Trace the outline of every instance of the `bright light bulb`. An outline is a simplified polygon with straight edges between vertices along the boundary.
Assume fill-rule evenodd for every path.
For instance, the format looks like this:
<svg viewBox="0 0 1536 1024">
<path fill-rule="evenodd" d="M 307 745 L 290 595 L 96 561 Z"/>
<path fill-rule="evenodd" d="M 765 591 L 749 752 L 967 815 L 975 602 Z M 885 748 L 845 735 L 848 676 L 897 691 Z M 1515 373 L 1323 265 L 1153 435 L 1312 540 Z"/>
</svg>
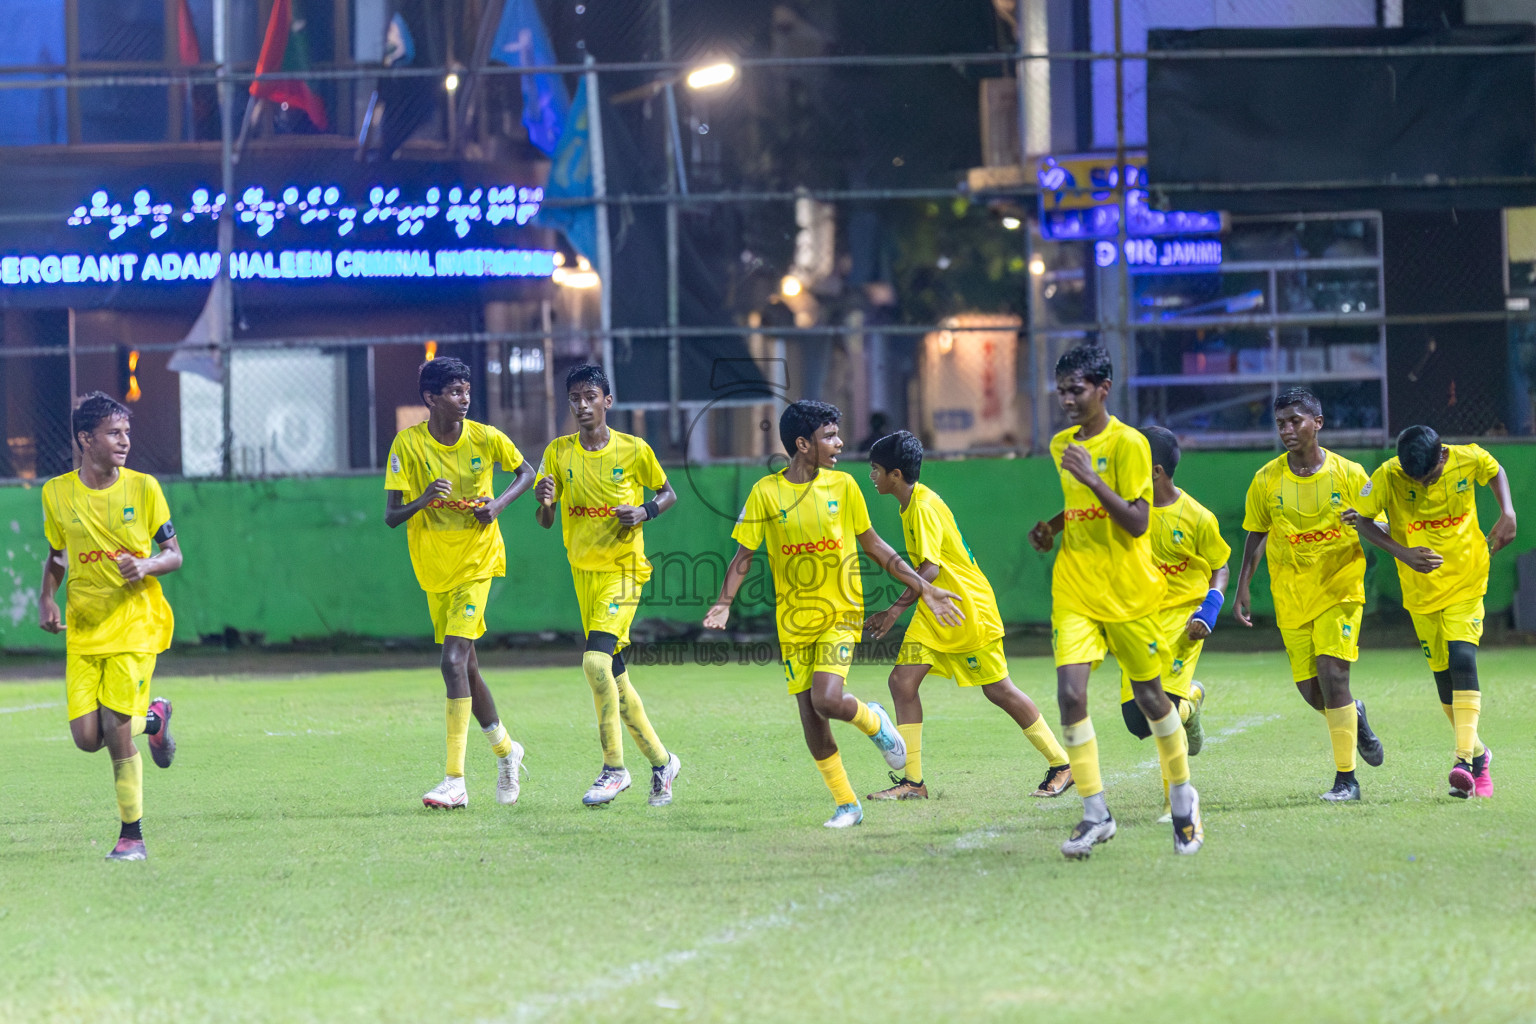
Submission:
<svg viewBox="0 0 1536 1024">
<path fill-rule="evenodd" d="M 1044 274 L 1046 269 L 1043 259 L 1038 256 L 1034 256 L 1029 263 L 1029 270 L 1032 275 L 1036 276 L 1040 276 Z"/>
<path fill-rule="evenodd" d="M 795 275 L 785 275 L 781 282 L 781 294 L 787 297 L 796 297 L 802 293 L 803 286 L 800 280 Z"/>
<path fill-rule="evenodd" d="M 1010 216 L 1002 218 L 1001 222 L 1004 229 L 1012 231 L 1017 230 L 1021 227 L 1021 223 L 1020 219 Z"/>
<path fill-rule="evenodd" d="M 697 68 L 686 75 L 686 82 L 689 87 L 695 89 L 704 89 L 725 84 L 734 79 L 737 73 L 737 69 L 735 65 L 729 62 L 721 62 Z"/>
<path fill-rule="evenodd" d="M 453 92 L 459 87 L 460 79 L 458 73 L 449 73 L 444 80 L 444 86 L 448 91 Z"/>
</svg>

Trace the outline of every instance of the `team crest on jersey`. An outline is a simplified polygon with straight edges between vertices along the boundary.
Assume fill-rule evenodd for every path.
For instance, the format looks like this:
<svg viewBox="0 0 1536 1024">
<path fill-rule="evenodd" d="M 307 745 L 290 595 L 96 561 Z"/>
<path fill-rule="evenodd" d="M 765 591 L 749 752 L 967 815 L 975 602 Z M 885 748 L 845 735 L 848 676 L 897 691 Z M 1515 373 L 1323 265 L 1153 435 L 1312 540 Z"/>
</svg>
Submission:
<svg viewBox="0 0 1536 1024">
<path fill-rule="evenodd" d="M 1178 529 L 1174 529 L 1172 532 L 1172 539 L 1174 544 L 1182 544 L 1184 539 L 1182 531 Z"/>
<path fill-rule="evenodd" d="M 482 468 L 482 458 L 479 456 L 472 456 L 471 461 L 471 467 L 472 471 L 478 473 Z"/>
<path fill-rule="evenodd" d="M 1103 472 L 1107 469 L 1108 457 L 1101 456 L 1096 458 L 1095 467 L 1095 472 Z"/>
<path fill-rule="evenodd" d="M 967 656 L 966 661 L 968 667 L 973 670 L 977 670 L 979 667 L 977 659 L 975 656 Z"/>
<path fill-rule="evenodd" d="M 608 615 L 616 615 L 619 611 L 619 605 L 617 601 L 611 601 L 608 606 Z"/>
<path fill-rule="evenodd" d="M 1458 481 L 1456 486 L 1456 490 L 1458 493 L 1467 491 L 1469 488 L 1469 481 L 1465 478 Z"/>
<path fill-rule="evenodd" d="M 1413 489 L 1409 489 L 1407 493 L 1408 500 L 1412 501 L 1416 500 L 1416 491 Z"/>
<path fill-rule="evenodd" d="M 830 500 L 827 502 L 828 514 L 834 516 L 838 515 L 839 509 L 839 503 L 835 500 Z"/>
<path fill-rule="evenodd" d="M 1147 644 L 1147 653 L 1150 655 L 1154 655 L 1158 653 L 1158 645 L 1156 641 L 1152 641 Z"/>
<path fill-rule="evenodd" d="M 1181 672 L 1185 662 L 1181 659 L 1174 659 L 1171 666 L 1173 675 Z"/>
<path fill-rule="evenodd" d="M 619 481 L 623 479 L 624 469 L 621 467 L 615 467 L 612 471 L 612 477 L 615 481 Z"/>
<path fill-rule="evenodd" d="M 1342 499 L 1339 491 L 1336 490 L 1331 492 L 1330 497 L 1330 503 L 1334 508 L 1338 508 L 1342 506 Z"/>
<path fill-rule="evenodd" d="M 779 516 L 778 521 L 781 525 L 787 522 L 787 509 L 780 508 L 779 511 Z"/>
<path fill-rule="evenodd" d="M 135 521 L 135 509 L 130 506 L 123 509 L 123 523 L 131 523 Z"/>
<path fill-rule="evenodd" d="M 463 616 L 466 619 L 471 619 L 475 618 L 476 608 L 474 604 L 466 604 Z"/>
<path fill-rule="evenodd" d="M 1352 635 L 1352 626 L 1348 623 L 1341 623 L 1341 633 L 1346 639 Z"/>
</svg>

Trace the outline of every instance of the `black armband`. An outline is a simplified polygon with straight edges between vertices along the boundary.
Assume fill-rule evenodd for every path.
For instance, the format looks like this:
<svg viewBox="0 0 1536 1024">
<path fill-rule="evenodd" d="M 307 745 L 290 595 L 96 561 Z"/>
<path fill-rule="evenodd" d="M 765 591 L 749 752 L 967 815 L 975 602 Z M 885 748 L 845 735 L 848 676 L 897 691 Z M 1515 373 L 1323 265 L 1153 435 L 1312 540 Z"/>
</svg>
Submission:
<svg viewBox="0 0 1536 1024">
<path fill-rule="evenodd" d="M 641 507 L 647 512 L 647 520 L 651 520 L 657 518 L 660 513 L 659 505 L 656 500 L 652 499 L 643 503 Z"/>
<path fill-rule="evenodd" d="M 163 544 L 175 537 L 176 533 L 174 526 L 171 520 L 167 520 L 163 525 L 153 536 L 153 540 L 158 544 Z"/>
</svg>

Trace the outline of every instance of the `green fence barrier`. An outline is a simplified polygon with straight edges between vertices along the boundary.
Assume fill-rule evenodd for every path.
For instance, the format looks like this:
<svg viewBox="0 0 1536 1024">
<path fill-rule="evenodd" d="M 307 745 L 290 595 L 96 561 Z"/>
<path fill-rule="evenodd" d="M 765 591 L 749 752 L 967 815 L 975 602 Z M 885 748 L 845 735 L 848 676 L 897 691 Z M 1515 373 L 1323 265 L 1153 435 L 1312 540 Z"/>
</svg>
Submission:
<svg viewBox="0 0 1536 1024">
<path fill-rule="evenodd" d="M 337 635 L 385 638 L 430 636 L 426 604 L 410 568 L 404 528 L 391 531 L 382 524 L 384 501 L 380 478 L 350 477 L 261 481 L 170 482 L 164 486 L 185 555 L 184 568 L 163 582 L 176 616 L 176 642 L 190 643 L 231 629 L 275 643 Z M 1043 458 L 929 462 L 922 478 L 945 498 L 995 589 L 1003 618 L 1010 623 L 1044 623 L 1049 619 L 1051 557 L 1035 553 L 1025 540 L 1028 528 L 1061 508 L 1055 469 Z M 729 536 L 736 513 L 762 470 L 756 467 L 714 466 L 668 469 L 680 500 L 670 513 L 645 530 L 655 573 L 638 616 L 696 623 L 713 600 L 734 545 Z M 501 520 L 508 551 L 508 576 L 492 589 L 486 620 L 489 632 L 577 631 L 577 608 L 557 526 L 548 532 L 535 525 L 531 495 L 520 500 Z M 63 651 L 63 639 L 45 634 L 36 626 L 36 599 L 45 549 L 38 486 L 0 487 L 0 650 Z M 1246 490 L 1255 470 L 1273 455 L 1254 452 L 1191 452 L 1180 466 L 1176 481 L 1215 513 L 1234 552 L 1234 577 L 1242 548 L 1241 518 Z M 1536 515 L 1536 447 L 1509 445 L 1493 449 L 1510 476 L 1517 509 Z M 1495 560 L 1486 604 L 1490 615 L 1508 610 L 1514 594 L 1514 555 L 1536 545 L 1536 520 Z M 894 500 L 874 494 L 863 464 L 852 457 L 842 465 L 862 484 L 877 532 L 901 550 L 900 516 Z M 766 615 L 772 598 L 762 553 L 738 603 L 737 616 Z M 1399 601 L 1397 575 L 1383 559 L 1366 578 L 1371 600 Z M 898 590 L 884 575 L 866 577 L 867 604 L 875 611 Z M 1256 614 L 1270 614 L 1268 584 L 1262 570 L 1254 589 Z M 1486 530 L 1498 513 L 1490 495 L 1479 488 L 1479 513 Z M 1392 453 L 1371 451 L 1346 453 L 1371 470 Z"/>
</svg>

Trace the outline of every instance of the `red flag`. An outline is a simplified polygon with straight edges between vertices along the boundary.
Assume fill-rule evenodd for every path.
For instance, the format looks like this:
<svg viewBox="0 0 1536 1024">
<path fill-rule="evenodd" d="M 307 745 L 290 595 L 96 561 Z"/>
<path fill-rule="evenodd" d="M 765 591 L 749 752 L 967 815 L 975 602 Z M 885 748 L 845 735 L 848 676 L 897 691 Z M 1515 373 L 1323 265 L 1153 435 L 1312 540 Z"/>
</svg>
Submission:
<svg viewBox="0 0 1536 1024">
<path fill-rule="evenodd" d="M 200 49 L 189 5 L 189 0 L 182 0 L 178 10 L 178 59 L 181 66 L 193 66 L 201 63 Z"/>
<path fill-rule="evenodd" d="M 310 66 L 302 18 L 296 25 L 293 14 L 293 0 L 275 0 L 256 68 L 258 76 L 281 71 L 304 71 Z M 254 80 L 250 88 L 251 95 L 302 110 L 316 127 L 323 131 L 329 128 L 323 101 L 308 85 L 298 78 Z"/>
</svg>

